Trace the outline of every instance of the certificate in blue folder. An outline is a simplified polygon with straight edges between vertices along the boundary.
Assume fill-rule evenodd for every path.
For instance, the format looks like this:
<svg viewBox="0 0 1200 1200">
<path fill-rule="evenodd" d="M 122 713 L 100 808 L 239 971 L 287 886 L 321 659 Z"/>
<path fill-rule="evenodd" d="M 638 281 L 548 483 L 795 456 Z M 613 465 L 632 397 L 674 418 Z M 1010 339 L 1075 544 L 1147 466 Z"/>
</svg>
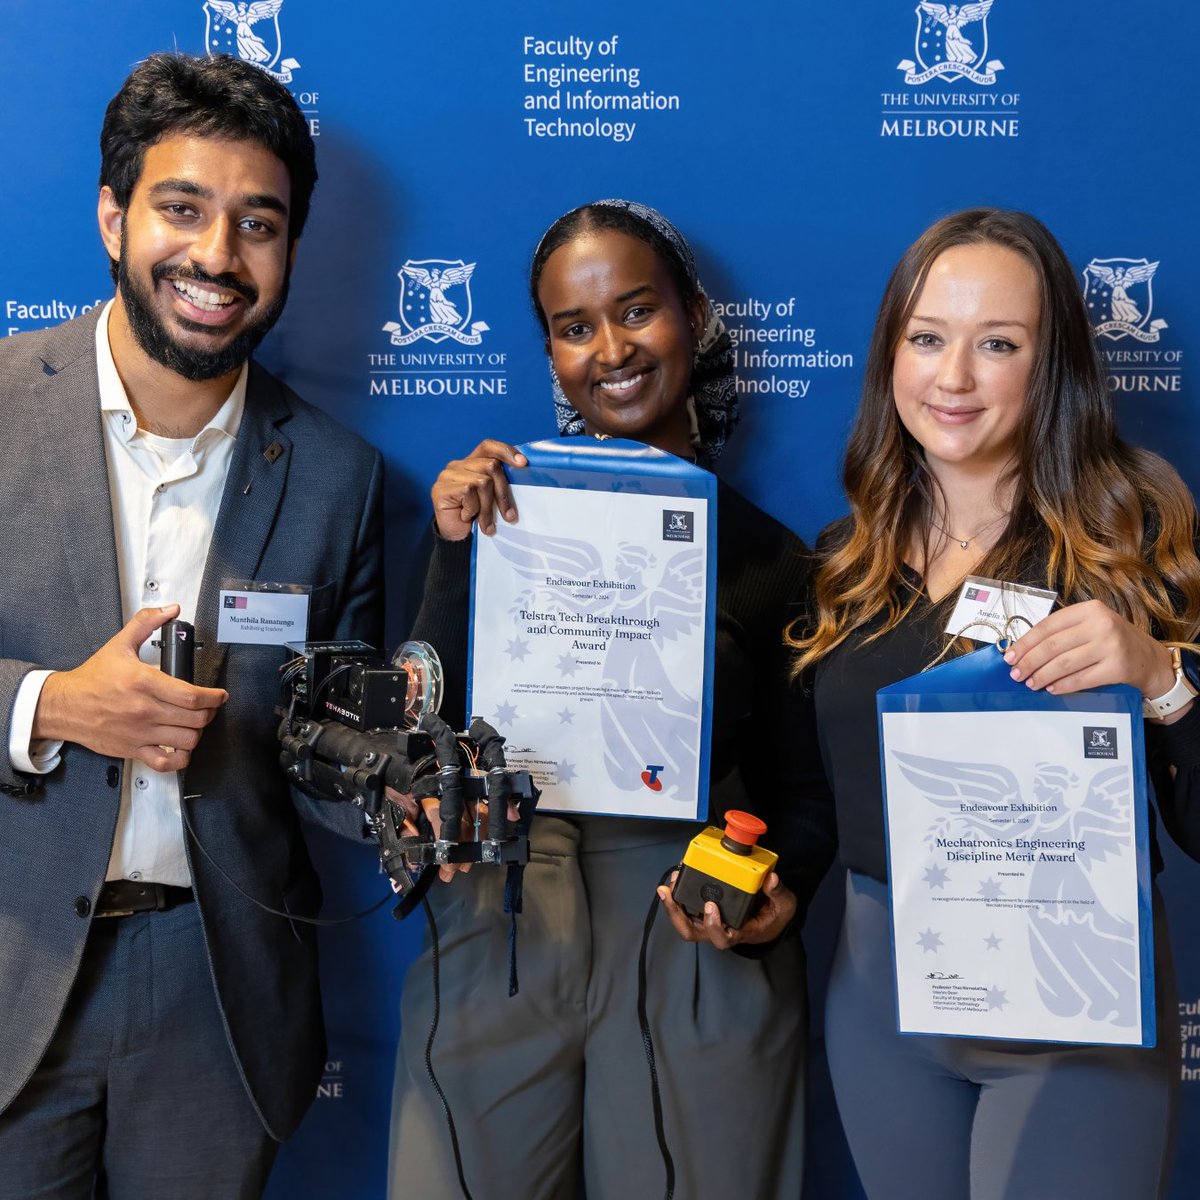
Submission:
<svg viewBox="0 0 1200 1200">
<path fill-rule="evenodd" d="M 539 810 L 693 820 L 707 816 L 716 577 L 716 477 L 677 457 L 635 442 L 578 437 L 521 446 L 530 466 L 508 472 L 519 517 L 515 526 L 498 519 L 496 535 L 473 539 L 469 710 L 489 721 L 505 736 L 508 765 L 530 771 L 542 792 Z"/>
<path fill-rule="evenodd" d="M 889 878 L 899 1030 L 908 1033 L 1152 1047 L 1156 1038 L 1146 769 L 1140 693 L 1121 685 L 1055 697 L 1013 681 L 997 647 L 989 646 L 877 692 L 887 826 Z"/>
</svg>

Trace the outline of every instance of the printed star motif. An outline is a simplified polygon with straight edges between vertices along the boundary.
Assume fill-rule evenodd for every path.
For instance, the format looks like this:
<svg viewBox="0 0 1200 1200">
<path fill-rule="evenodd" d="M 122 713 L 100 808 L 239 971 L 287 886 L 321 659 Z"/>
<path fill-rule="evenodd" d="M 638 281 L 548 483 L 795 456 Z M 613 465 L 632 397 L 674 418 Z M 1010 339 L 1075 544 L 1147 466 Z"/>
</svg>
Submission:
<svg viewBox="0 0 1200 1200">
<path fill-rule="evenodd" d="M 495 722 L 497 725 L 502 724 L 512 725 L 517 716 L 517 711 L 514 705 L 506 702 L 498 706 L 495 713 Z"/>
<path fill-rule="evenodd" d="M 930 885 L 931 890 L 934 888 L 943 888 L 948 878 L 948 872 L 942 867 L 936 865 L 926 868 L 924 876 L 925 881 Z"/>
<path fill-rule="evenodd" d="M 561 724 L 573 724 L 573 719 L 574 715 L 573 711 L 568 708 L 565 708 L 557 714 Z"/>
<path fill-rule="evenodd" d="M 557 775 L 559 783 L 568 783 L 575 779 L 577 773 L 573 764 L 563 760 L 557 764 Z"/>
<path fill-rule="evenodd" d="M 924 952 L 932 951 L 936 953 L 942 944 L 941 935 L 930 928 L 918 936 L 917 943 L 922 947 Z"/>
<path fill-rule="evenodd" d="M 993 933 L 983 939 L 988 949 L 994 950 L 998 950 L 1003 939 L 1002 939 Z"/>
<path fill-rule="evenodd" d="M 560 656 L 557 665 L 561 675 L 569 675 L 573 676 L 576 672 L 578 667 L 578 662 L 570 653 Z"/>
<path fill-rule="evenodd" d="M 986 899 L 992 900 L 1001 898 L 1003 895 L 1003 887 L 1002 883 L 990 878 L 980 883 L 979 895 Z"/>
<path fill-rule="evenodd" d="M 986 996 L 989 1010 L 994 1009 L 1002 1009 L 1008 1002 L 1006 992 L 996 987 L 987 989 Z"/>
<path fill-rule="evenodd" d="M 512 661 L 522 661 L 529 653 L 529 642 L 519 637 L 509 640 L 506 651 Z"/>
</svg>

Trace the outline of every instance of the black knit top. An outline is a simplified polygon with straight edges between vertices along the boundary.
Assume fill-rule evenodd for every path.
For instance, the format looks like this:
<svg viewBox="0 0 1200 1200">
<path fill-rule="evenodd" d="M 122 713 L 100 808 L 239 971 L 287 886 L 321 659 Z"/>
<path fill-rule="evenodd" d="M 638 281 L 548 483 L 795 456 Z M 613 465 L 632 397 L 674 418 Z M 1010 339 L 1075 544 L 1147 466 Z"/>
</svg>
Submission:
<svg viewBox="0 0 1200 1200">
<path fill-rule="evenodd" d="M 883 797 L 876 697 L 877 690 L 923 671 L 946 646 L 945 629 L 950 609 L 921 596 L 905 621 L 867 645 L 868 638 L 884 619 L 856 631 L 816 665 L 813 688 L 821 754 L 835 798 L 841 861 L 850 869 L 882 881 L 887 879 Z M 1156 801 L 1151 806 L 1151 860 L 1155 875 L 1163 867 L 1156 837 L 1155 808 L 1169 834 L 1192 858 L 1200 858 L 1200 700 L 1182 719 L 1171 725 L 1145 724 L 1148 770 Z M 908 581 L 920 587 L 920 577 L 913 571 Z M 822 533 L 822 543 L 835 527 Z"/>
</svg>

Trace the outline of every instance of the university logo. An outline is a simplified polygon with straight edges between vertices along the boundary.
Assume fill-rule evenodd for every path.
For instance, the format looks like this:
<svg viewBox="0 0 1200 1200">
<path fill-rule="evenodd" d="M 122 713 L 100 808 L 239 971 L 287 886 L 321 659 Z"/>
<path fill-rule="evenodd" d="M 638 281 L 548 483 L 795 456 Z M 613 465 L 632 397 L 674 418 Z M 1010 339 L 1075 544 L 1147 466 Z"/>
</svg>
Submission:
<svg viewBox="0 0 1200 1200">
<path fill-rule="evenodd" d="M 1084 270 L 1084 293 L 1095 332 L 1112 340 L 1118 340 L 1128 336 L 1144 343 L 1158 342 L 1161 330 L 1168 328 L 1166 320 L 1151 318 L 1153 302 L 1151 281 L 1160 263 L 1144 259 L 1113 258 L 1109 259 L 1093 259 Z"/>
<path fill-rule="evenodd" d="M 928 0 L 921 0 L 914 11 L 917 23 L 914 45 L 915 61 L 906 58 L 898 64 L 898 69 L 905 71 L 905 84 L 921 85 L 933 79 L 951 82 L 964 78 L 981 85 L 992 85 L 1004 65 L 997 59 L 988 60 L 988 41 L 987 18 L 994 0 L 985 0 L 961 5 L 933 3 Z"/>
<path fill-rule="evenodd" d="M 692 542 L 694 540 L 693 513 L 687 510 L 663 510 L 662 536 L 664 540 Z"/>
<path fill-rule="evenodd" d="M 402 325 L 391 321 L 382 329 L 391 334 L 392 345 L 405 346 L 421 338 L 436 343 L 450 338 L 463 345 L 478 346 L 489 326 L 481 321 L 470 324 L 472 309 L 470 282 L 476 263 L 466 264 L 461 260 L 408 260 L 398 273 L 401 282 L 399 306 Z"/>
<path fill-rule="evenodd" d="M 291 83 L 294 71 L 301 66 L 295 58 L 287 58 L 280 62 L 282 51 L 279 15 L 285 0 L 205 0 L 204 9 L 206 24 L 205 46 L 209 54 L 228 54 L 258 66 L 285 85 Z"/>
<path fill-rule="evenodd" d="M 1084 758 L 1115 759 L 1117 756 L 1116 727 L 1093 727 L 1085 726 L 1083 730 L 1084 742 Z"/>
</svg>

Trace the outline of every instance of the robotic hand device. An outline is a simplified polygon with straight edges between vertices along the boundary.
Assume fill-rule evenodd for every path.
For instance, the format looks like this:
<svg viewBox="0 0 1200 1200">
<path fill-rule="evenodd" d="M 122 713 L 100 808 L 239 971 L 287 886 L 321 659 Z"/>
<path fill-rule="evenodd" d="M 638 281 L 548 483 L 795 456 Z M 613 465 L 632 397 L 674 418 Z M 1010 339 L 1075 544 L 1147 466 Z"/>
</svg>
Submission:
<svg viewBox="0 0 1200 1200">
<path fill-rule="evenodd" d="M 437 715 L 442 695 L 442 667 L 433 648 L 422 642 L 405 642 L 390 661 L 364 642 L 289 643 L 294 656 L 282 669 L 279 736 L 282 766 L 295 788 L 324 800 L 349 802 L 362 809 L 379 845 L 381 862 L 406 910 L 416 903 L 439 865 L 459 863 L 525 864 L 529 859 L 528 833 L 538 794 L 527 772 L 507 769 L 501 736 L 487 722 L 475 717 L 466 732 L 457 733 Z M 439 826 L 436 832 L 425 811 L 435 797 Z M 516 807 L 517 820 L 510 819 L 510 806 Z"/>
</svg>

